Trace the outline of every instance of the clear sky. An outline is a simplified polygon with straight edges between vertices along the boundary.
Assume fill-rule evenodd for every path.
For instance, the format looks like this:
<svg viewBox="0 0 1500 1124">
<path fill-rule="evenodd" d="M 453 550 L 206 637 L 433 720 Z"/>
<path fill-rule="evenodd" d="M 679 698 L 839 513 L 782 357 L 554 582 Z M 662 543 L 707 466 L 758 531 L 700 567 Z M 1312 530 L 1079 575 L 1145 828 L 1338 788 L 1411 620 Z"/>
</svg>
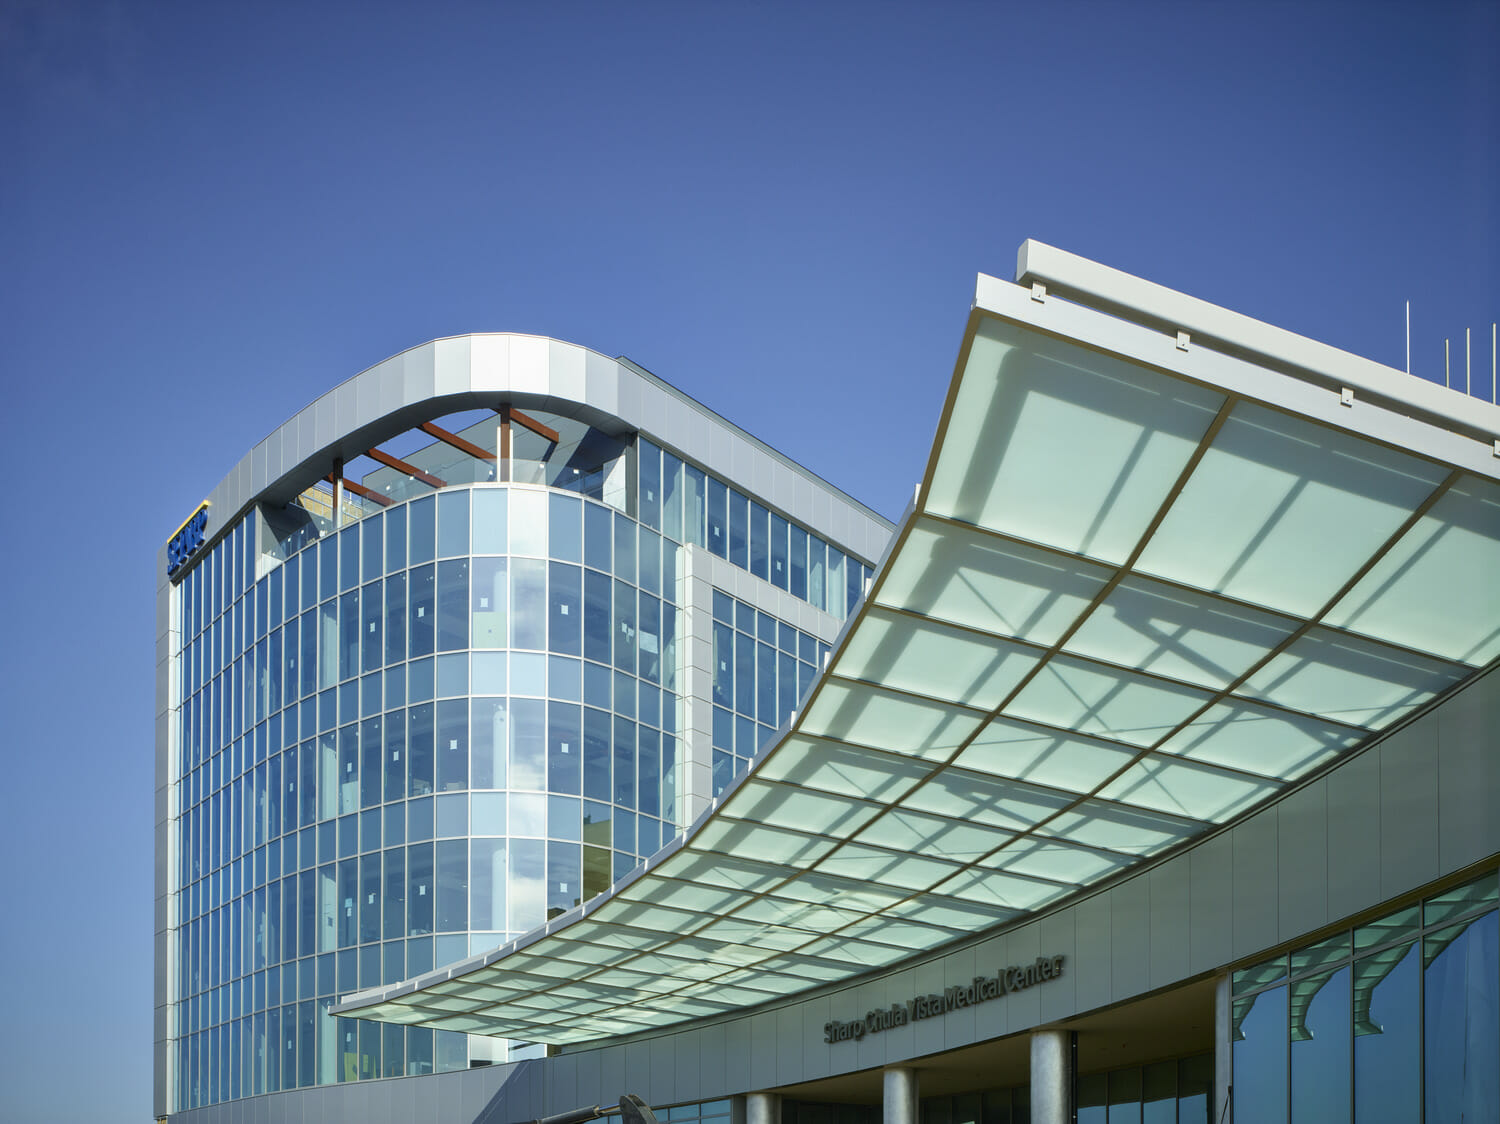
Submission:
<svg viewBox="0 0 1500 1124">
<path fill-rule="evenodd" d="M 1489 329 L 1500 304 L 1500 3 L 1146 3 L 191 3 L 0 0 L 0 414 L 6 421 L 4 753 L 0 1119 L 140 1121 L 151 1113 L 153 608 L 155 551 L 217 481 L 267 432 L 331 386 L 398 351 L 440 335 L 496 329 L 547 334 L 635 360 L 893 518 L 919 478 L 979 271 L 1011 277 L 1020 241 L 1039 239 L 1400 368 L 1404 363 L 1404 301 L 1411 299 L 1415 372 L 1441 381 L 1443 340 L 1474 328 L 1477 383 L 1488 395 Z"/>
</svg>

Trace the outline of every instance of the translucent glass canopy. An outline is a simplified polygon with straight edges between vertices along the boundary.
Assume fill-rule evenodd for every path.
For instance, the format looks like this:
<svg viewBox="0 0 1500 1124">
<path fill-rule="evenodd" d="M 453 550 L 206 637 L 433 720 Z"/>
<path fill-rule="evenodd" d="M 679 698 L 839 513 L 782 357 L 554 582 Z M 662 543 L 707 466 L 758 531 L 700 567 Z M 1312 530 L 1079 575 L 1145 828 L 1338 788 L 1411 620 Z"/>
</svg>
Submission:
<svg viewBox="0 0 1500 1124">
<path fill-rule="evenodd" d="M 824 672 L 778 740 L 688 834 L 610 892 L 504 947 L 397 986 L 348 997 L 336 1013 L 549 1043 L 586 1042 L 740 1009 L 857 975 L 1026 916 L 1245 813 L 1473 675 L 1500 654 L 1500 486 L 1451 466 L 1032 329 L 978 309 L 918 497 Z"/>
</svg>

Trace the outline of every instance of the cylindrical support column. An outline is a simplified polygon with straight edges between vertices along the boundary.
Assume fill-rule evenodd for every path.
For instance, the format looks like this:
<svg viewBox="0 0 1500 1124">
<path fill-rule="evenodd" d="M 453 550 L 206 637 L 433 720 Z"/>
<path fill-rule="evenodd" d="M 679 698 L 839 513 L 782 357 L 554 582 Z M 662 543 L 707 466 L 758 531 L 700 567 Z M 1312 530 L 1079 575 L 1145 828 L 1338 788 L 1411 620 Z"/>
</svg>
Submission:
<svg viewBox="0 0 1500 1124">
<path fill-rule="evenodd" d="M 754 1092 L 747 1094 L 745 1103 L 746 1111 L 746 1124 L 780 1124 L 780 1096 L 774 1093 Z"/>
<path fill-rule="evenodd" d="M 1030 1066 L 1030 1096 L 1032 1124 L 1071 1124 L 1071 1111 L 1073 1078 L 1072 1067 L 1072 1041 L 1070 1032 L 1057 1030 L 1037 1030 L 1031 1035 Z"/>
<path fill-rule="evenodd" d="M 1216 1121 L 1232 1122 L 1233 1114 L 1228 1108 L 1232 1092 L 1232 1044 L 1231 1040 L 1232 1008 L 1231 977 L 1227 972 L 1217 980 L 1215 985 L 1214 1036 L 1215 1075 L 1212 1119 Z"/>
<path fill-rule="evenodd" d="M 915 1069 L 908 1067 L 894 1067 L 883 1070 L 883 1124 L 919 1124 L 918 1088 L 918 1075 Z"/>
</svg>

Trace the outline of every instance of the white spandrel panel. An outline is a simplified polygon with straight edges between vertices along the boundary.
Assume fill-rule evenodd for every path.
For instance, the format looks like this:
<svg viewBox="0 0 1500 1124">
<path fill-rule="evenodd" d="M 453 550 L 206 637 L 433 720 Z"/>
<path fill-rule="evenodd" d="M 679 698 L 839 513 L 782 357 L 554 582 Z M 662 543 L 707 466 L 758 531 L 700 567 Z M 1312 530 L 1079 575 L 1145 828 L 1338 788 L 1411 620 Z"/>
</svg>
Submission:
<svg viewBox="0 0 1500 1124">
<path fill-rule="evenodd" d="M 1129 555 L 1211 423 L 1223 399 L 1221 394 L 995 320 L 985 321 L 976 334 L 933 477 L 928 504 L 930 511 L 1115 564 Z"/>
<path fill-rule="evenodd" d="M 1325 617 L 1326 623 L 1480 667 L 1500 655 L 1500 523 L 1500 484 L 1467 476 L 1454 485 Z"/>
</svg>

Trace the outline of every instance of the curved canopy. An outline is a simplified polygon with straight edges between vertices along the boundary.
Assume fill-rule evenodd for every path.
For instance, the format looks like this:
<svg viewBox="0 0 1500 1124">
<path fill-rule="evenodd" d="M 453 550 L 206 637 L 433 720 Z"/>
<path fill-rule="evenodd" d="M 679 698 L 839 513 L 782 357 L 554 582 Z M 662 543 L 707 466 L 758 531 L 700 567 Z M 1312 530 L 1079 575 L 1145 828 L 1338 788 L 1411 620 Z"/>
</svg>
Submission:
<svg viewBox="0 0 1500 1124">
<path fill-rule="evenodd" d="M 1118 321 L 1075 308 L 1095 337 L 1060 338 L 1025 291 L 982 278 L 992 306 L 974 310 L 922 487 L 826 670 L 777 742 L 689 833 L 607 894 L 500 949 L 403 984 L 346 998 L 335 1013 L 548 1043 L 592 1041 L 747 1007 L 867 972 L 1033 912 L 1236 818 L 1468 678 L 1500 654 L 1493 575 L 1500 572 L 1500 487 L 1492 480 L 1337 426 L 1338 391 L 1319 421 L 1286 405 L 1311 392 L 1308 382 L 1221 354 L 1183 355 L 1167 335 L 1154 366 L 1109 351 Z"/>
</svg>

